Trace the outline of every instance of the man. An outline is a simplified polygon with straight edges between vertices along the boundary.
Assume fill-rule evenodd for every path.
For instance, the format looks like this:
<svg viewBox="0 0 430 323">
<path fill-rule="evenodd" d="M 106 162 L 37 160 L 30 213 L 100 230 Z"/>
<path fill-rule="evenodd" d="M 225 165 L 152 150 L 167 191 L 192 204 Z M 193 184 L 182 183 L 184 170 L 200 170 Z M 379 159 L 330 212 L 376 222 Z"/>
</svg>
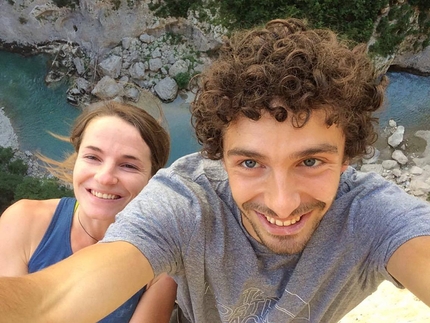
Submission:
<svg viewBox="0 0 430 323">
<path fill-rule="evenodd" d="M 44 271 L 20 278 L 4 278 L 0 280 L 0 322 L 95 322 L 112 311 L 156 275 L 165 272 L 173 276 L 178 284 L 177 300 L 182 312 L 181 319 L 196 322 L 336 322 L 375 290 L 384 279 L 409 289 L 428 305 L 430 298 L 430 205 L 414 198 L 375 174 L 362 174 L 347 165 L 362 154 L 375 139 L 372 114 L 382 103 L 385 78 L 378 79 L 361 46 L 350 50 L 328 30 L 308 30 L 302 21 L 291 19 L 270 21 L 265 28 L 237 33 L 226 43 L 219 58 L 202 77 L 200 90 L 192 106 L 193 122 L 198 139 L 203 145 L 202 153 L 187 156 L 156 175 L 136 199 L 128 205 L 109 229 L 103 242 L 83 250 Z"/>
</svg>

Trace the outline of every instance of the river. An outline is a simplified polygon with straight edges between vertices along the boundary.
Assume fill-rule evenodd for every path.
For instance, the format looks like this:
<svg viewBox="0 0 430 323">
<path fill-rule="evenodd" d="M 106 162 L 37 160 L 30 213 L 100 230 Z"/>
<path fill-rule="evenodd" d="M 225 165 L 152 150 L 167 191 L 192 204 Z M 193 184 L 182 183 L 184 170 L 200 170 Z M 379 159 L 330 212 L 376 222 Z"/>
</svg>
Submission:
<svg viewBox="0 0 430 323">
<path fill-rule="evenodd" d="M 70 144 L 57 140 L 48 133 L 51 132 L 62 135 L 67 135 L 74 120 L 80 113 L 80 109 L 67 103 L 66 97 L 67 83 L 63 82 L 49 87 L 45 85 L 44 78 L 48 67 L 48 57 L 43 55 L 25 57 L 15 53 L 0 51 L 0 107 L 4 107 L 4 111 L 9 118 L 17 134 L 21 150 L 27 150 L 33 152 L 37 151 L 51 158 L 60 159 L 64 157 L 65 153 L 69 152 L 73 149 Z M 161 104 L 172 140 L 172 147 L 168 164 L 181 156 L 198 150 L 199 146 L 194 138 L 190 120 L 190 114 L 185 100 L 179 97 L 174 102 L 167 104 Z"/>
<path fill-rule="evenodd" d="M 68 86 L 65 82 L 49 87 L 45 85 L 44 79 L 48 66 L 48 57 L 41 55 L 29 57 L 24 57 L 18 54 L 0 51 L 0 107 L 4 107 L 6 115 L 10 118 L 19 140 L 21 150 L 38 151 L 47 156 L 58 159 L 71 150 L 71 146 L 67 143 L 61 142 L 51 136 L 48 131 L 67 136 L 70 126 L 81 110 L 67 103 L 66 96 L 66 90 Z M 430 130 L 430 77 L 418 76 L 406 73 L 388 73 L 390 80 L 383 109 L 375 115 L 380 118 L 380 126 L 381 132 L 387 125 L 389 119 L 393 119 L 399 124 L 405 126 L 409 145 L 416 150 L 422 150 L 424 144 L 423 140 L 414 138 L 413 134 L 418 130 Z M 172 103 L 162 105 L 172 139 L 172 148 L 168 164 L 179 157 L 198 150 L 199 146 L 194 138 L 188 107 L 183 98 L 179 97 Z M 377 145 L 384 146 L 386 141 L 383 135 Z"/>
</svg>

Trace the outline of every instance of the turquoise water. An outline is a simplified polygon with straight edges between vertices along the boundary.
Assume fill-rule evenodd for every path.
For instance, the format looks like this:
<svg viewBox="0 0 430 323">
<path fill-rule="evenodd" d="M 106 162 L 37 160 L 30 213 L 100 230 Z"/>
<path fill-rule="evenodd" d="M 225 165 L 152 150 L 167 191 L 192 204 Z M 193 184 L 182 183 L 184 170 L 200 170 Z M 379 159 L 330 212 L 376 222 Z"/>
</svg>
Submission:
<svg viewBox="0 0 430 323">
<path fill-rule="evenodd" d="M 71 145 L 53 138 L 48 131 L 63 135 L 67 135 L 70 129 L 70 125 L 80 112 L 79 109 L 67 104 L 66 97 L 67 84 L 63 83 L 49 89 L 44 82 L 44 75 L 46 74 L 48 57 L 44 56 L 25 57 L 15 54 L 0 51 L 0 106 L 5 108 L 5 113 L 9 118 L 18 136 L 21 150 L 38 151 L 53 158 L 62 158 L 64 153 L 72 149 Z"/>
<path fill-rule="evenodd" d="M 6 115 L 10 118 L 19 139 L 21 150 L 38 151 L 47 156 L 58 159 L 62 158 L 65 152 L 71 151 L 71 146 L 56 139 L 49 135 L 48 131 L 65 135 L 69 133 L 70 125 L 80 112 L 78 108 L 69 105 L 66 100 L 67 84 L 63 83 L 53 87 L 47 87 L 43 81 L 47 70 L 47 57 L 41 56 L 24 57 L 16 54 L 0 51 L 0 106 L 5 108 Z M 387 73 L 391 80 L 387 90 L 387 97 L 384 107 L 377 115 L 380 119 L 380 129 L 386 127 L 389 119 L 394 119 L 397 123 L 406 126 L 406 137 L 411 136 L 418 130 L 430 130 L 430 77 L 417 76 L 406 73 Z M 190 117 L 188 106 L 179 96 L 176 101 L 170 104 L 161 104 L 168 124 L 172 140 L 172 148 L 168 164 L 179 157 L 198 150 L 199 146 L 194 138 L 194 134 L 190 122 Z"/>
<path fill-rule="evenodd" d="M 386 126 L 390 118 L 394 120 L 405 127 L 407 131 L 414 132 L 417 130 L 430 130 L 430 77 L 419 76 L 407 73 L 387 73 L 390 81 L 387 91 L 386 101 L 382 110 L 376 114 L 380 119 L 380 123 L 381 127 Z"/>
<path fill-rule="evenodd" d="M 79 109 L 67 103 L 66 96 L 67 84 L 63 83 L 53 87 L 46 87 L 44 79 L 48 66 L 48 57 L 40 55 L 29 57 L 24 57 L 18 54 L 0 51 L 0 107 L 4 107 L 6 115 L 10 118 L 12 124 L 18 136 L 21 150 L 38 151 L 51 158 L 60 159 L 64 157 L 64 153 L 73 150 L 71 145 L 53 138 L 47 131 L 63 135 L 68 135 L 72 121 L 81 113 Z M 179 97 L 175 103 L 162 105 L 172 139 L 172 147 L 168 164 L 181 156 L 198 150 L 199 146 L 194 138 L 190 121 L 190 114 L 187 106 L 180 103 Z"/>
</svg>

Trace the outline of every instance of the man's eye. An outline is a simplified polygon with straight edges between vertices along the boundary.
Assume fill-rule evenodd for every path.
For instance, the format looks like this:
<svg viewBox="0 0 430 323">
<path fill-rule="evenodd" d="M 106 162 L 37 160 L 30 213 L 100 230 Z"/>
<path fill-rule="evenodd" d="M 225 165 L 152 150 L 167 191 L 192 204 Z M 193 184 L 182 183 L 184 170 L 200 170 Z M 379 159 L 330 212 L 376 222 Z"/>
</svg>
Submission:
<svg viewBox="0 0 430 323">
<path fill-rule="evenodd" d="M 254 160 L 245 160 L 242 164 L 247 168 L 254 168 L 256 167 L 258 163 Z"/>
<path fill-rule="evenodd" d="M 314 166 L 316 166 L 314 165 L 318 162 L 317 161 L 316 159 L 305 159 L 303 162 L 304 165 L 309 167 Z"/>
</svg>

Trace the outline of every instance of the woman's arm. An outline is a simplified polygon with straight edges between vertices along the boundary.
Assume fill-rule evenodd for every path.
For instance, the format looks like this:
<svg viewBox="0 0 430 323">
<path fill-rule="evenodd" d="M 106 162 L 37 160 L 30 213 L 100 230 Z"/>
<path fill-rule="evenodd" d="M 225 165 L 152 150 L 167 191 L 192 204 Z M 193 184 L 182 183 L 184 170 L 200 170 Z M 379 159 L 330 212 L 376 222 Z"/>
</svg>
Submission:
<svg viewBox="0 0 430 323">
<path fill-rule="evenodd" d="M 170 319 L 175 303 L 177 286 L 174 280 L 166 274 L 161 274 L 151 281 L 147 286 L 147 290 L 142 296 L 132 317 L 129 323 L 168 323 Z"/>
</svg>

